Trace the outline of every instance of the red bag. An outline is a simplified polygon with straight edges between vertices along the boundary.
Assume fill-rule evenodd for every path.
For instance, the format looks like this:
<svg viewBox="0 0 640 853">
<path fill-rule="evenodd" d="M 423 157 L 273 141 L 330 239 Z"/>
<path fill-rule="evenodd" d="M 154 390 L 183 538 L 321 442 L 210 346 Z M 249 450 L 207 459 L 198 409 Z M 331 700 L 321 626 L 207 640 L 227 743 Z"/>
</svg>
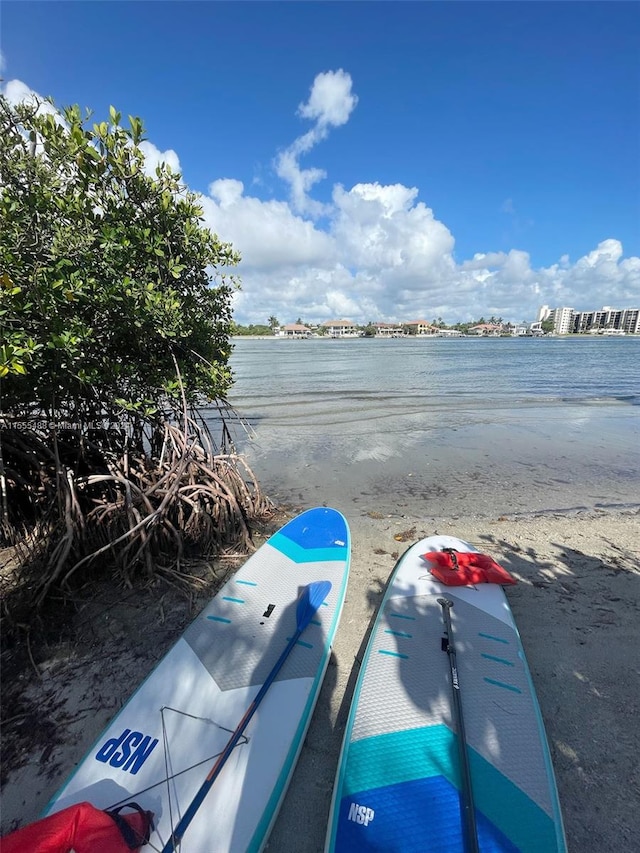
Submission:
<svg viewBox="0 0 640 853">
<path fill-rule="evenodd" d="M 137 804 L 131 803 L 120 808 L 132 807 L 137 810 L 133 814 L 119 815 L 120 809 L 105 811 L 96 808 L 86 801 L 41 819 L 6 836 L 0 842 L 0 850 L 4 853 L 69 853 L 72 849 L 76 853 L 131 853 L 138 850 L 148 842 L 153 814 L 141 809 Z"/>
<path fill-rule="evenodd" d="M 421 557 L 431 564 L 429 568 L 432 575 L 443 584 L 450 586 L 459 586 L 483 583 L 492 583 L 501 585 L 515 584 L 516 580 L 502 567 L 489 556 L 478 552 L 460 552 L 453 549 L 444 549 L 440 551 L 428 552 Z"/>
</svg>

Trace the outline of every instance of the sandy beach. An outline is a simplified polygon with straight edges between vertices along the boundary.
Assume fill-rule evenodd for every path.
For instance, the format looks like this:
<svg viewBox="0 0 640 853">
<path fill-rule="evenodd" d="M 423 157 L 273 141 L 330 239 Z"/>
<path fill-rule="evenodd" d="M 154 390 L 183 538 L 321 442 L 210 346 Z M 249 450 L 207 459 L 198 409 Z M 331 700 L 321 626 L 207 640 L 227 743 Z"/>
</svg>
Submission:
<svg viewBox="0 0 640 853">
<path fill-rule="evenodd" d="M 559 789 L 569 849 L 583 853 L 597 853 L 609 849 L 634 849 L 640 836 L 640 725 L 640 648 L 637 629 L 640 610 L 640 517 L 637 509 L 447 520 L 417 518 L 391 511 L 385 513 L 362 508 L 347 513 L 352 535 L 352 561 L 348 593 L 328 672 L 299 762 L 267 848 L 274 852 L 314 853 L 322 851 L 336 765 L 351 697 L 372 621 L 397 558 L 413 541 L 438 532 L 463 537 L 499 560 L 520 581 L 507 592 L 523 641 L 546 727 Z M 179 635 L 211 593 L 205 591 L 192 601 L 163 585 L 117 595 L 106 589 L 79 607 L 70 639 L 43 650 L 18 685 L 3 683 L 4 723 L 2 735 L 3 760 L 2 833 L 35 819 L 105 725 Z M 211 590 L 229 567 L 215 566 L 207 573 Z M 287 507 L 289 516 L 305 507 Z"/>
</svg>

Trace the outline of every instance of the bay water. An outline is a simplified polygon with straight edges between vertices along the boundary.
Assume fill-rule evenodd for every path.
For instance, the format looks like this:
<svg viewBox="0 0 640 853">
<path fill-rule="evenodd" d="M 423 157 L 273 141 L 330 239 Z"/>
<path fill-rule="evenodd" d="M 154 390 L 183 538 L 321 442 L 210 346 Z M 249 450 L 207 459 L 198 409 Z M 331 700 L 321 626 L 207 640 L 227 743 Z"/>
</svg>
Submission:
<svg viewBox="0 0 640 853">
<path fill-rule="evenodd" d="M 236 378 L 228 400 L 249 426 L 249 433 L 236 429 L 234 438 L 264 490 L 276 503 L 298 509 L 327 503 L 343 511 L 437 519 L 640 506 L 640 337 L 575 337 L 532 338 L 270 339 L 236 338 L 231 363 Z"/>
</svg>

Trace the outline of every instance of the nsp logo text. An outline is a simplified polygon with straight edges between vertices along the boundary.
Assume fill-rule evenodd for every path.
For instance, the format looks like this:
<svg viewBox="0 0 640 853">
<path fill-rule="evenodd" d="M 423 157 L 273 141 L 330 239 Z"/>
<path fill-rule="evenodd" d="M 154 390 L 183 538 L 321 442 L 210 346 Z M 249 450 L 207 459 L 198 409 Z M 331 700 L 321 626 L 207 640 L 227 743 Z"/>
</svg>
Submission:
<svg viewBox="0 0 640 853">
<path fill-rule="evenodd" d="M 125 729 L 119 737 L 108 739 L 100 748 L 95 756 L 97 760 L 116 768 L 120 768 L 136 775 L 157 744 L 159 740 L 139 732 Z"/>
<path fill-rule="evenodd" d="M 356 803 L 352 803 L 349 810 L 348 820 L 367 826 L 373 819 L 375 814 L 374 810 L 368 807 Z"/>
</svg>

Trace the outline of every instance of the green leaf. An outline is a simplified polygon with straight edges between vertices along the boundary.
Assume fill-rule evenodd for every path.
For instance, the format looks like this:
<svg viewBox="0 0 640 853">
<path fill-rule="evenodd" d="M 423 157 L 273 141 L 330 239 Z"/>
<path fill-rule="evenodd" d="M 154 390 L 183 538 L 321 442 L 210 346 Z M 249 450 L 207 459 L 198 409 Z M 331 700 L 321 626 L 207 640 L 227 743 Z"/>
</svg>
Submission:
<svg viewBox="0 0 640 853">
<path fill-rule="evenodd" d="M 143 400 L 149 417 L 164 407 L 175 372 L 169 342 L 180 340 L 181 372 L 188 398 L 226 394 L 231 382 L 225 338 L 231 331 L 231 303 L 235 282 L 222 269 L 238 262 L 232 247 L 215 238 L 203 224 L 195 196 L 164 168 L 153 179 L 145 174 L 138 145 L 144 132 L 142 120 L 130 115 L 127 129 L 120 126 L 121 116 L 113 106 L 103 122 L 74 106 L 64 111 L 65 124 L 53 115 L 36 115 L 10 104 L 0 91 L 0 113 L 8 144 L 0 146 L 2 238 L 0 264 L 1 319 L 3 332 L 2 371 L 13 380 L 3 384 L 2 409 L 23 406 L 49 408 L 52 399 L 71 410 L 92 410 L 98 402 L 113 410 L 114 386 L 123 400 Z M 34 159 L 24 140 L 35 139 L 47 156 Z M 216 363 L 213 372 L 202 370 L 202 359 Z M 25 173 L 34 177 L 25 183 Z"/>
</svg>

